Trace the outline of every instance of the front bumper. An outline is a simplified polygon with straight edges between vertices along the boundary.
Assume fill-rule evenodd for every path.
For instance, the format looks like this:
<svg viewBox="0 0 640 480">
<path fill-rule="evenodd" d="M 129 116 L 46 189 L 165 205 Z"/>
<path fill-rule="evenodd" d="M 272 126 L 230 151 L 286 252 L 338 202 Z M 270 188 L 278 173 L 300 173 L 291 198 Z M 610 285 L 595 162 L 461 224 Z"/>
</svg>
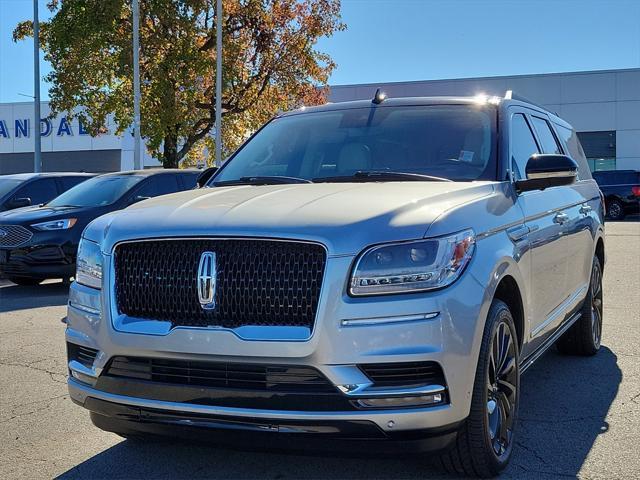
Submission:
<svg viewBox="0 0 640 480">
<path fill-rule="evenodd" d="M 33 241 L 28 244 L 12 248 L 0 248 L 0 273 L 6 276 L 43 279 L 52 278 L 67 278 L 75 275 L 75 261 L 77 250 L 77 245 L 67 241 L 53 242 L 49 239 L 45 242 Z M 33 238 L 37 240 L 37 233 Z"/>
<path fill-rule="evenodd" d="M 413 412 L 416 427 L 406 430 L 381 429 L 379 422 L 393 422 L 394 411 L 381 412 L 375 415 L 359 415 L 294 412 L 264 411 L 233 409 L 214 407 L 198 407 L 188 404 L 157 402 L 150 402 L 139 399 L 106 394 L 97 391 L 71 378 L 69 388 L 72 400 L 90 411 L 92 422 L 101 429 L 127 436 L 146 434 L 217 443 L 239 448 L 282 449 L 289 451 L 318 452 L 357 452 L 381 454 L 406 453 L 410 451 L 437 451 L 449 448 L 455 440 L 461 422 L 439 427 L 423 426 L 419 419 L 424 417 L 424 411 Z"/>
<path fill-rule="evenodd" d="M 485 317 L 491 299 L 485 298 L 486 288 L 469 270 L 453 286 L 441 291 L 385 297 L 351 298 L 346 295 L 344 285 L 353 257 L 328 257 L 324 282 L 313 332 L 307 340 L 248 340 L 227 329 L 179 327 L 164 333 L 120 330 L 129 320 L 118 315 L 108 289 L 97 290 L 73 283 L 70 290 L 66 341 L 98 350 L 91 367 L 71 366 L 77 377 L 68 379 L 71 399 L 92 411 L 94 420 L 102 428 L 118 431 L 124 421 L 128 428 L 148 430 L 198 426 L 208 431 L 216 430 L 224 419 L 243 430 L 273 426 L 270 433 L 317 433 L 317 427 L 337 422 L 343 425 L 366 425 L 365 438 L 374 432 L 383 439 L 405 435 L 427 437 L 445 432 L 445 445 L 455 434 L 455 428 L 468 417 L 478 354 L 479 338 L 484 325 L 478 319 Z M 307 411 L 300 409 L 241 408 L 152 399 L 140 396 L 109 393 L 92 386 L 115 356 L 170 359 L 178 360 L 309 366 L 318 370 L 344 394 L 367 392 L 368 377 L 357 367 L 362 364 L 409 362 L 435 362 L 442 367 L 446 381 L 446 404 L 405 408 L 356 409 L 340 411 Z M 113 284 L 107 257 L 103 281 L 105 285 Z M 99 410 L 94 402 L 106 402 L 115 408 Z"/>
</svg>

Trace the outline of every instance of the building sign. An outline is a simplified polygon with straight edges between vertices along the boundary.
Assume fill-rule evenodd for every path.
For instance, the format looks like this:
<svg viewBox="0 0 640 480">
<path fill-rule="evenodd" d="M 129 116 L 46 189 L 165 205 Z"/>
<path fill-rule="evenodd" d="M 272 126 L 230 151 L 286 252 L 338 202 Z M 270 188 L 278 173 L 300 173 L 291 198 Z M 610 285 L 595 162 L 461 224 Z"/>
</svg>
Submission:
<svg viewBox="0 0 640 480">
<path fill-rule="evenodd" d="M 115 134 L 117 127 L 109 116 L 103 132 L 94 137 L 90 135 L 86 126 L 77 116 L 72 117 L 70 114 L 62 113 L 54 117 L 50 116 L 51 111 L 47 102 L 41 102 L 41 118 L 39 125 L 41 136 L 42 152 L 82 151 L 99 150 L 128 149 L 128 143 L 134 144 L 129 134 L 121 136 Z M 34 151 L 35 126 L 32 102 L 0 103 L 0 154 L 26 153 Z"/>
<path fill-rule="evenodd" d="M 40 131 L 42 137 L 47 137 L 53 134 L 54 130 L 56 135 L 60 137 L 65 135 L 74 136 L 74 129 L 71 120 L 64 116 L 57 119 L 56 125 L 48 118 L 40 119 Z M 12 128 L 8 126 L 6 119 L 0 119 L 0 138 L 10 139 L 12 135 L 16 138 L 24 137 L 29 138 L 31 134 L 31 130 L 30 126 L 31 122 L 31 118 L 16 118 L 13 123 Z M 78 119 L 77 132 L 78 135 L 90 135 L 86 127 L 80 119 Z"/>
</svg>

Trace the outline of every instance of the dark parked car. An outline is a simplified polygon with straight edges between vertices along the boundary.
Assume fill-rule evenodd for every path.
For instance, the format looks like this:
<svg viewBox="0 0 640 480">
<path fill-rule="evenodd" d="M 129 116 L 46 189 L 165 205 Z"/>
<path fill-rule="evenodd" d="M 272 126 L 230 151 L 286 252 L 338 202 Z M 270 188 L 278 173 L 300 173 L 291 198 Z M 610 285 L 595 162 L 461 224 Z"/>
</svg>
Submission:
<svg viewBox="0 0 640 480">
<path fill-rule="evenodd" d="M 592 176 L 598 184 L 605 197 L 605 201 L 607 217 L 613 220 L 622 220 L 626 215 L 640 213 L 640 171 L 630 170 L 613 170 L 609 171 L 601 171 L 593 172 Z"/>
<path fill-rule="evenodd" d="M 29 207 L 0 213 L 0 275 L 4 275 L 11 281 L 20 285 L 37 284 L 48 278 L 60 278 L 67 279 L 74 276 L 78 245 L 82 232 L 87 224 L 97 217 L 149 198 L 194 188 L 199 171 L 195 170 L 147 170 L 113 173 L 95 177 L 76 186 L 44 205 Z"/>
<path fill-rule="evenodd" d="M 94 176 L 93 174 L 81 173 L 24 173 L 18 174 L 4 175 L 0 176 L 0 212 L 22 207 L 46 203 L 61 194 L 80 183 Z"/>
</svg>

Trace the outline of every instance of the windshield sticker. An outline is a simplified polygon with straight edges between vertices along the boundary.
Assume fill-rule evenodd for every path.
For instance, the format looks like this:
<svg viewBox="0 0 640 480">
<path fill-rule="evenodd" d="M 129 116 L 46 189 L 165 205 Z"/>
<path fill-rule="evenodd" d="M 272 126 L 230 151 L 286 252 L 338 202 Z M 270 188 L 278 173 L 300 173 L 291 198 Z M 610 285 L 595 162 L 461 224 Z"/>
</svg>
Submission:
<svg viewBox="0 0 640 480">
<path fill-rule="evenodd" d="M 468 163 L 472 163 L 474 155 L 475 152 L 471 151 L 461 150 L 459 156 L 458 160 L 462 162 Z"/>
</svg>

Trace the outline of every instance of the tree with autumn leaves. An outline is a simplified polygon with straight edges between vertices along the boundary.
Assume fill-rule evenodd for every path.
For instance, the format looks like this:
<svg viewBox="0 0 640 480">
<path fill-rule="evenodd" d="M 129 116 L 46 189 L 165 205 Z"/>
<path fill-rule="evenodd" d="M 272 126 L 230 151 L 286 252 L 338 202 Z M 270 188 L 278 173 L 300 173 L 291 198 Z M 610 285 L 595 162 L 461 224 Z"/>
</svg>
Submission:
<svg viewBox="0 0 640 480">
<path fill-rule="evenodd" d="M 315 49 L 316 41 L 344 28 L 340 20 L 340 0 L 223 0 L 223 93 L 222 97 L 223 141 L 226 154 L 234 150 L 247 135 L 279 111 L 299 106 L 325 102 L 327 80 L 335 65 L 329 56 Z M 199 155 L 205 145 L 211 146 L 210 132 L 214 124 L 215 114 L 216 23 L 215 0 L 140 0 L 141 133 L 151 153 L 167 167 L 177 167 L 182 160 Z M 132 16 L 130 0 L 51 0 L 48 6 L 54 14 L 50 21 L 41 23 L 41 45 L 53 69 L 46 79 L 51 82 L 50 101 L 53 112 L 76 112 L 90 133 L 97 135 L 106 123 L 108 115 L 112 114 L 120 134 L 132 124 L 133 116 Z M 13 36 L 16 41 L 33 34 L 33 22 L 25 21 L 16 26 Z M 214 148 L 208 148 L 212 159 Z"/>
</svg>

